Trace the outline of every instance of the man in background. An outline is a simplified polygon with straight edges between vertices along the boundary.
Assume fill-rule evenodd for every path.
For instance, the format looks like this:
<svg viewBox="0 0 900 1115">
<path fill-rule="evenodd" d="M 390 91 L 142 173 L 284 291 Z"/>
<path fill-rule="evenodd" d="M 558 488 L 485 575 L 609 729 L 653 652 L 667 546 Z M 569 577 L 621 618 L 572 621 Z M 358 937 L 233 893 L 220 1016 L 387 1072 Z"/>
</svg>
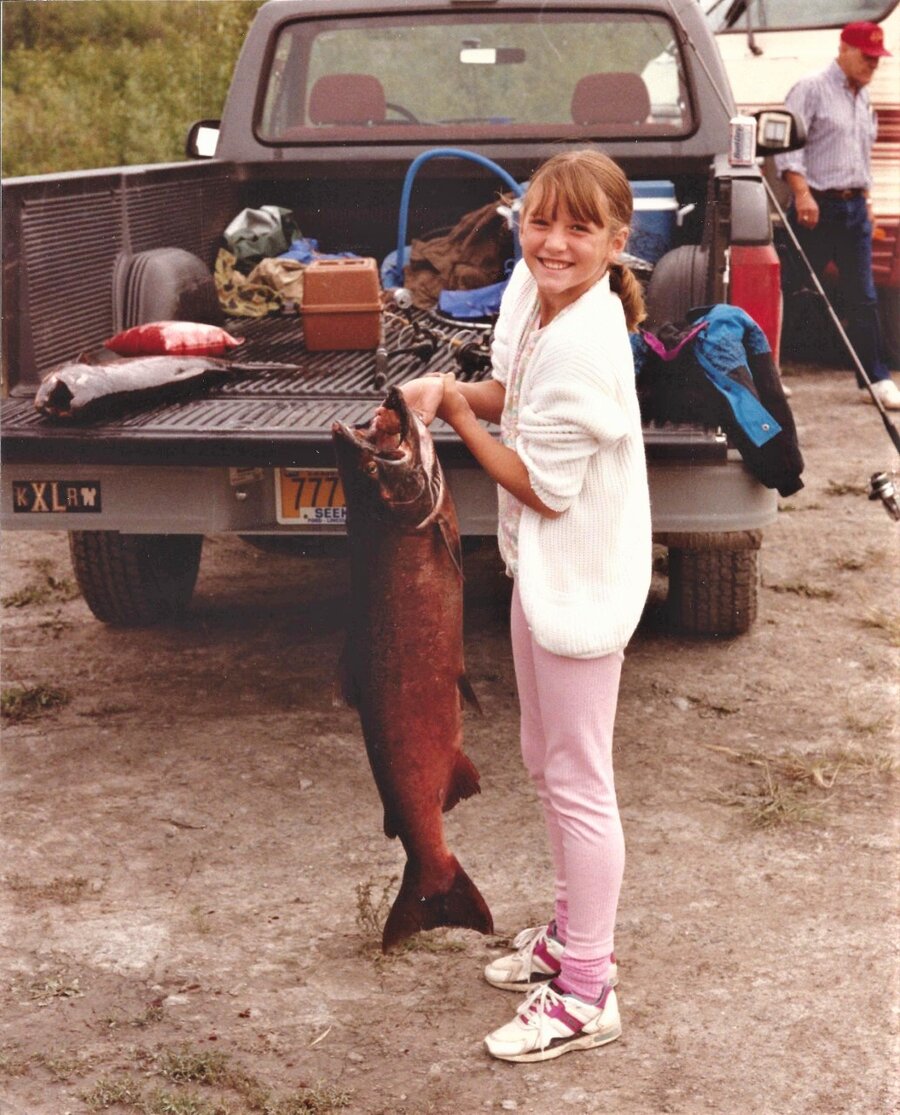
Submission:
<svg viewBox="0 0 900 1115">
<path fill-rule="evenodd" d="M 793 196 L 787 215 L 802 248 L 820 280 L 829 263 L 836 265 L 846 317 L 847 334 L 884 409 L 900 410 L 900 390 L 891 378 L 885 358 L 872 266 L 871 151 L 877 128 L 867 88 L 882 57 L 891 55 L 884 47 L 882 28 L 868 21 L 846 24 L 840 35 L 838 56 L 823 70 L 800 79 L 789 91 L 784 105 L 806 123 L 807 137 L 805 148 L 775 157 L 776 168 L 788 184 Z"/>
</svg>

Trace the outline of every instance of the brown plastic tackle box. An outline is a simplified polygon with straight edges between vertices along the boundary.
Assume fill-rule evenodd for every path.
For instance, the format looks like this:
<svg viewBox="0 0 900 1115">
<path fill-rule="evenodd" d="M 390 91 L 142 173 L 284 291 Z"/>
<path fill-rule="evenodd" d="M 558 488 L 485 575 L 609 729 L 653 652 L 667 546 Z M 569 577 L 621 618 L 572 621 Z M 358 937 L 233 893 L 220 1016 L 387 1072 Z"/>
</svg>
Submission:
<svg viewBox="0 0 900 1115">
<path fill-rule="evenodd" d="M 377 349 L 380 334 L 381 292 L 377 263 L 374 258 L 341 258 L 333 260 L 315 260 L 305 270 L 301 305 L 305 345 L 310 351 Z"/>
</svg>

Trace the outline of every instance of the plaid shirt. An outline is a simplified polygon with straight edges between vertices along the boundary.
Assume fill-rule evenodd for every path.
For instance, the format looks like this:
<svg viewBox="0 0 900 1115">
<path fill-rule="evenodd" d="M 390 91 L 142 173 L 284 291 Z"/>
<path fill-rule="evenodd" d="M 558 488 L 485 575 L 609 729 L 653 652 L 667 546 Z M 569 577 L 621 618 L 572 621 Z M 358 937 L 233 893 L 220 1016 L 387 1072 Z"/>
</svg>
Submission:
<svg viewBox="0 0 900 1115">
<path fill-rule="evenodd" d="M 803 175 L 811 188 L 820 190 L 857 188 L 872 189 L 871 152 L 877 129 L 876 117 L 870 106 L 868 91 L 865 87 L 854 93 L 838 63 L 833 60 L 825 70 L 800 79 L 789 92 L 785 100 L 785 106 L 804 121 L 807 131 L 806 147 L 775 157 L 775 165 L 780 175 L 793 170 Z"/>
</svg>

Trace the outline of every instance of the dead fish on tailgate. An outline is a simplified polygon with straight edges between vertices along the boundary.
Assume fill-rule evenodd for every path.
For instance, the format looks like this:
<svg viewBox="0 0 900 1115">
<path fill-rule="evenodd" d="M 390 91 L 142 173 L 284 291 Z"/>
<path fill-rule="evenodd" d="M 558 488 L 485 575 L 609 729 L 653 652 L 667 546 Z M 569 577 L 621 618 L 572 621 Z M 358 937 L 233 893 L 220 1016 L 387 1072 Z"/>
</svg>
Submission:
<svg viewBox="0 0 900 1115">
<path fill-rule="evenodd" d="M 169 355 L 129 357 L 93 362 L 88 354 L 54 368 L 43 378 L 35 397 L 35 407 L 47 417 L 68 421 L 87 420 L 201 393 L 233 372 L 233 366 L 229 361 L 205 356 L 181 356 Z"/>
<path fill-rule="evenodd" d="M 382 946 L 384 952 L 420 930 L 453 925 L 492 933 L 492 917 L 484 899 L 445 843 L 442 815 L 460 800 L 479 792 L 479 774 L 462 749 L 461 696 L 477 704 L 463 671 L 461 552 L 456 513 L 428 430 L 408 408 L 401 392 L 392 387 L 369 426 L 353 429 L 337 421 L 331 429 L 347 504 L 351 571 L 351 603 L 347 645 L 342 662 L 341 685 L 346 702 L 358 709 L 370 763 L 384 808 L 385 834 L 399 837 L 408 856 L 401 887 L 384 927 Z"/>
</svg>

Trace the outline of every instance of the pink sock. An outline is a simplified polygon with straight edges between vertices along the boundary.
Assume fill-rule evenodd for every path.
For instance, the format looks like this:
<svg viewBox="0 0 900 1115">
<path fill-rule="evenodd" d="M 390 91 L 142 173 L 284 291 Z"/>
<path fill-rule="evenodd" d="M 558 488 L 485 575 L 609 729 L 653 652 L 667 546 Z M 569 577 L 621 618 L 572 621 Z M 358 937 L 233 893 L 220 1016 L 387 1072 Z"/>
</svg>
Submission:
<svg viewBox="0 0 900 1115">
<path fill-rule="evenodd" d="M 611 956 L 588 960 L 569 959 L 564 955 L 561 964 L 561 973 L 553 982 L 564 991 L 572 993 L 589 1002 L 596 1002 L 601 996 L 608 980 L 611 966 Z"/>
</svg>

